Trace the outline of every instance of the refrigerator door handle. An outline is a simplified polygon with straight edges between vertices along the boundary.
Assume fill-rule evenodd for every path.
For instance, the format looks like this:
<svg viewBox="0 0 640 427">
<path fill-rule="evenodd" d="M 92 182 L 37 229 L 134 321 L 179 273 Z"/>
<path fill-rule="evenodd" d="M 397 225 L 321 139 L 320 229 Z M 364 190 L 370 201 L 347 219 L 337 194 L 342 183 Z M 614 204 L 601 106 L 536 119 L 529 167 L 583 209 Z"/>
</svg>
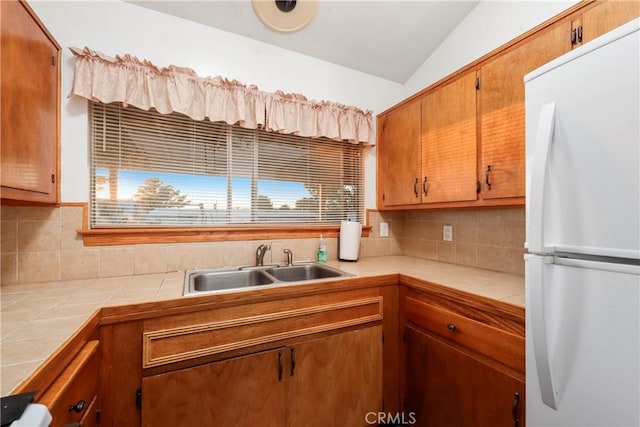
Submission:
<svg viewBox="0 0 640 427">
<path fill-rule="evenodd" d="M 535 140 L 535 146 L 531 163 L 530 182 L 527 195 L 529 212 L 527 240 L 527 246 L 530 252 L 543 253 L 550 252 L 544 248 L 544 225 L 545 199 L 544 195 L 546 183 L 549 149 L 553 140 L 553 134 L 555 122 L 555 101 L 542 106 L 540 113 L 538 127 Z M 536 230 L 535 234 L 532 230 Z"/>
<path fill-rule="evenodd" d="M 549 337 L 547 329 L 545 302 L 545 269 L 547 264 L 553 263 L 553 257 L 542 257 L 531 255 L 525 255 L 527 262 L 527 276 L 529 303 L 526 308 L 529 312 L 531 322 L 530 329 L 534 355 L 542 399 L 543 403 L 552 408 L 557 410 L 558 404 L 557 400 L 558 394 L 555 383 L 550 359 L 549 342 Z"/>
</svg>

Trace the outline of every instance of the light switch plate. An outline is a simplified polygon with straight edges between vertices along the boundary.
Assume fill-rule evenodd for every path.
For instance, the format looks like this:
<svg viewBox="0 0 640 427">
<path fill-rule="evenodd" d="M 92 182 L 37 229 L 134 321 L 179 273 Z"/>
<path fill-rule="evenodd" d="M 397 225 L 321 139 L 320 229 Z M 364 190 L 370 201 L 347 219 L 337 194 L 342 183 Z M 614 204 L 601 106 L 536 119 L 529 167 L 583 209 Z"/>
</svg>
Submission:
<svg viewBox="0 0 640 427">
<path fill-rule="evenodd" d="M 389 228 L 388 223 L 384 222 L 381 222 L 380 225 L 380 237 L 388 237 L 389 235 Z"/>
<path fill-rule="evenodd" d="M 446 241 L 452 241 L 453 239 L 453 229 L 451 225 L 444 225 L 443 230 L 443 240 Z"/>
</svg>

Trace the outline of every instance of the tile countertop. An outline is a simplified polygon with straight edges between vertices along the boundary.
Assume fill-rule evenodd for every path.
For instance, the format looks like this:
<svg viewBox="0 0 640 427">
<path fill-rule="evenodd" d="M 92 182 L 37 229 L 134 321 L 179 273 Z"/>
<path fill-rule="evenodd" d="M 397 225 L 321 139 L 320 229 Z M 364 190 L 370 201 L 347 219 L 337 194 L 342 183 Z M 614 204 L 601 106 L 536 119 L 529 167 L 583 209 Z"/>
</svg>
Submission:
<svg viewBox="0 0 640 427">
<path fill-rule="evenodd" d="M 66 340 L 99 307 L 181 298 L 184 273 L 180 271 L 160 274 L 14 285 L 8 285 L 0 287 L 0 395 L 7 395 Z M 520 276 L 404 256 L 364 258 L 356 262 L 331 262 L 327 264 L 358 276 L 372 276 L 397 273 L 512 304 L 524 308 L 524 278 Z"/>
</svg>

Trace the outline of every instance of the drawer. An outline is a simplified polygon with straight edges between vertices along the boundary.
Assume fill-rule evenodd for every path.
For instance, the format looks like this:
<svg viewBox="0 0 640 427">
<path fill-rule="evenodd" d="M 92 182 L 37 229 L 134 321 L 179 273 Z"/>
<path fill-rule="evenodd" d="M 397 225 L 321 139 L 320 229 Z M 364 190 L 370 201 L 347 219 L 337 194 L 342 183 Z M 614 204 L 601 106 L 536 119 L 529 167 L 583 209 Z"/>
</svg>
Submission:
<svg viewBox="0 0 640 427">
<path fill-rule="evenodd" d="M 53 418 L 51 426 L 64 426 L 69 424 L 80 423 L 80 425 L 93 425 L 87 422 L 94 414 L 97 409 L 97 399 L 99 388 L 100 358 L 99 351 L 99 341 L 88 341 L 82 349 L 47 390 L 38 402 L 46 405 L 51 413 Z"/>
<path fill-rule="evenodd" d="M 471 349 L 519 371 L 524 372 L 524 356 L 525 346 L 523 337 L 511 333 L 466 317 L 462 315 L 412 297 L 408 295 L 405 299 L 405 313 L 407 322 L 417 326 L 461 346 Z"/>
<path fill-rule="evenodd" d="M 364 296 L 343 300 L 335 298 L 302 298 L 281 302 L 274 302 L 236 307 L 215 309 L 207 311 L 147 320 L 144 323 L 143 340 L 143 369 L 265 344 L 379 321 L 383 320 L 383 297 L 379 295 Z"/>
</svg>

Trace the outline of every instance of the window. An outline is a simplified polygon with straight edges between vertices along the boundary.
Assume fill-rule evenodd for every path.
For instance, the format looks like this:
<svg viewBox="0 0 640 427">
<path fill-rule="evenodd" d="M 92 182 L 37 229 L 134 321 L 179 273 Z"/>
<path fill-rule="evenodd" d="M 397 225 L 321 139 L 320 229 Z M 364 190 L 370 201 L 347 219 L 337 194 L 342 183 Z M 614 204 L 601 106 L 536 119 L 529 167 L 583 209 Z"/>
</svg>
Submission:
<svg viewBox="0 0 640 427">
<path fill-rule="evenodd" d="M 244 225 L 338 224 L 342 220 L 351 219 L 363 222 L 362 149 L 360 145 L 343 143 L 323 138 L 315 139 L 248 129 L 217 122 L 195 121 L 182 114 L 165 115 L 132 107 L 90 102 L 91 183 L 90 228 L 196 227 L 218 227 Z"/>
</svg>

